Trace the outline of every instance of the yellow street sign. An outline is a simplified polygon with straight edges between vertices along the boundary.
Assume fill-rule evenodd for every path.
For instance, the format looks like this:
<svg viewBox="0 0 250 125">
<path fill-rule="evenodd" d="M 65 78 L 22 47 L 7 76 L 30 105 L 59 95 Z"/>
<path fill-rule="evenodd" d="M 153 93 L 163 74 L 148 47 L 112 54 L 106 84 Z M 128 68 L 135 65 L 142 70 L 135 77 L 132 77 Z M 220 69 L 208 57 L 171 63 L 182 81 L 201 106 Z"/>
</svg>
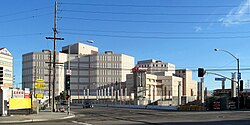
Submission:
<svg viewBox="0 0 250 125">
<path fill-rule="evenodd" d="M 44 94 L 35 94 L 35 98 L 43 98 L 44 96 Z"/>
<path fill-rule="evenodd" d="M 44 83 L 36 83 L 35 86 L 35 88 L 44 89 L 46 88 L 46 84 Z"/>
<path fill-rule="evenodd" d="M 46 85 L 43 79 L 37 79 L 35 83 L 35 88 L 44 89 L 46 88 Z"/>
</svg>

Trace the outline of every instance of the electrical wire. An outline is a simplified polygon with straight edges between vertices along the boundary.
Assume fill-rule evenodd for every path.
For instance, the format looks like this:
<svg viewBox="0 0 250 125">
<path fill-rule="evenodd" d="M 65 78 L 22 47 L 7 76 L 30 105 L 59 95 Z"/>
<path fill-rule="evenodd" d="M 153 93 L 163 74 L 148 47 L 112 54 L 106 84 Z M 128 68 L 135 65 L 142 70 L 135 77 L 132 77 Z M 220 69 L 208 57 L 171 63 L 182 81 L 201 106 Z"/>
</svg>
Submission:
<svg viewBox="0 0 250 125">
<path fill-rule="evenodd" d="M 90 67 L 72 66 L 71 64 L 70 69 L 89 70 L 87 69 L 94 70 L 98 70 L 96 69 L 101 70 L 128 70 L 132 71 L 132 69 L 130 68 L 112 68 L 106 67 L 108 68 L 100 67 Z M 236 68 L 207 68 L 207 69 L 205 68 L 206 71 L 235 71 L 238 69 Z M 240 68 L 240 71 L 250 71 L 250 67 L 245 67 L 247 68 Z M 185 70 L 188 71 L 197 72 L 198 70 L 198 66 L 197 68 L 189 69 Z M 152 68 L 150 71 L 152 70 L 153 71 L 164 71 L 162 70 L 157 70 L 153 69 L 154 68 L 160 68 L 158 67 L 150 67 Z M 163 70 L 166 71 L 178 71 L 181 69 L 176 69 L 174 70 Z M 66 68 L 68 68 L 68 66 L 66 65 L 59 65 Z M 140 67 L 138 68 L 142 68 L 144 67 Z M 73 63 L 72 61 L 71 63 Z M 147 67 L 146 68 L 147 70 Z"/>
<path fill-rule="evenodd" d="M 39 17 L 53 14 L 54 13 L 44 13 L 46 14 L 41 14 L 32 16 L 24 17 L 12 19 L 3 21 L 0 21 L 0 23 L 7 23 L 19 21 L 23 20 L 32 19 Z"/>
<path fill-rule="evenodd" d="M 80 20 L 91 21 L 95 21 L 110 22 L 114 22 L 131 23 L 151 23 L 168 24 L 198 24 L 196 23 L 202 24 L 206 24 L 215 23 L 213 24 L 223 23 L 223 21 L 160 21 L 144 20 L 128 20 L 112 19 L 105 19 L 91 18 L 87 18 L 75 17 L 71 17 L 61 16 L 57 18 L 63 19 Z M 232 23 L 249 23 L 250 21 L 250 20 L 239 20 L 235 21 L 229 21 Z"/>
<path fill-rule="evenodd" d="M 121 15 L 142 15 L 157 16 L 201 16 L 216 15 L 228 15 L 228 13 L 212 13 L 214 14 L 208 13 L 142 13 L 132 12 L 134 13 L 128 12 L 115 12 L 95 11 L 91 11 L 77 10 L 73 10 L 61 9 L 63 10 L 59 10 L 57 11 L 66 12 L 82 13 L 100 14 L 106 14 Z M 250 13 L 233 13 L 231 14 L 229 15 L 239 15 L 250 14 Z"/>
<path fill-rule="evenodd" d="M 127 38 L 133 38 L 148 39 L 179 39 L 179 40 L 183 39 L 187 40 L 188 39 L 229 39 L 250 38 L 250 36 L 222 36 L 206 37 L 170 37 L 154 36 L 137 36 L 121 35 L 116 35 L 100 34 L 94 34 L 82 33 L 66 32 L 61 31 L 60 33 L 62 34 L 75 35 L 85 35 L 94 36 L 109 37 Z"/>
<path fill-rule="evenodd" d="M 61 2 L 57 4 L 65 5 L 69 5 L 86 6 L 95 6 L 112 7 L 138 7 L 143 8 L 141 7 L 150 8 L 230 8 L 239 7 L 239 5 L 138 5 L 126 4 L 90 4 L 84 3 L 86 4 L 80 3 L 71 3 Z M 249 6 L 247 5 L 240 5 L 241 6 Z"/>
<path fill-rule="evenodd" d="M 54 7 L 52 6 L 46 6 L 48 7 L 39 8 L 28 10 L 16 12 L 3 15 L 0 15 L 0 17 L 4 17 L 13 16 L 25 13 L 29 13 L 32 12 L 46 9 Z"/>
<path fill-rule="evenodd" d="M 98 30 L 82 29 L 74 29 L 62 28 L 58 28 L 58 30 L 65 31 L 84 31 L 99 32 L 114 33 L 125 33 L 140 34 L 172 34 L 170 35 L 177 34 L 175 35 L 182 34 L 195 34 L 193 35 L 202 34 L 249 34 L 250 32 L 250 31 L 238 31 L 228 32 L 230 31 L 226 32 L 164 32 L 154 31 L 156 32 L 152 31 L 151 32 L 149 31 L 131 31 L 115 30 Z"/>
<path fill-rule="evenodd" d="M 30 36 L 39 35 L 52 34 L 51 32 L 46 32 L 48 33 L 43 32 L 45 33 L 34 33 L 24 34 L 20 34 L 6 35 L 0 35 L 0 37 L 17 37 Z"/>
</svg>

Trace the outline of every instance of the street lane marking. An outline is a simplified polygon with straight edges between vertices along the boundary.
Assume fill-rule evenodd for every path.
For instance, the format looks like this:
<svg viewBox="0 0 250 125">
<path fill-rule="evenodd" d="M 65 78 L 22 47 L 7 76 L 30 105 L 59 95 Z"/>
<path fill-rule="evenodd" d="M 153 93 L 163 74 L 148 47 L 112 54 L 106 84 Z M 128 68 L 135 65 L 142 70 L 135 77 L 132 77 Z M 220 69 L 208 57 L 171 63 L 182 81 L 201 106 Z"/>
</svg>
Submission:
<svg viewBox="0 0 250 125">
<path fill-rule="evenodd" d="M 92 124 L 80 122 L 76 121 L 71 121 L 76 124 L 87 125 L 92 125 Z"/>
</svg>

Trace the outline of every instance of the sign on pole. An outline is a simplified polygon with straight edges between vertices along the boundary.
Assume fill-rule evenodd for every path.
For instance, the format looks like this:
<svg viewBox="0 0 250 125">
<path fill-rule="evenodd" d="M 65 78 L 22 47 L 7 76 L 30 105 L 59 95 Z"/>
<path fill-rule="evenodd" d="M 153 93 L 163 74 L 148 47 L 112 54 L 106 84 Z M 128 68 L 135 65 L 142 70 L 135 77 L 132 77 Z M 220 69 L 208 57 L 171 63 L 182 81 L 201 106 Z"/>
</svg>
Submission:
<svg viewBox="0 0 250 125">
<path fill-rule="evenodd" d="M 239 71 L 238 75 L 238 79 L 241 79 L 241 73 Z"/>
<path fill-rule="evenodd" d="M 35 83 L 35 90 L 36 88 L 35 92 L 35 96 L 34 94 L 35 98 L 43 98 L 44 96 L 44 90 L 46 89 L 46 85 L 43 79 L 37 79 Z"/>
<path fill-rule="evenodd" d="M 66 70 L 66 75 L 71 75 L 72 74 L 71 70 Z"/>
<path fill-rule="evenodd" d="M 225 81 L 227 79 L 225 78 L 215 78 L 215 81 Z"/>
</svg>

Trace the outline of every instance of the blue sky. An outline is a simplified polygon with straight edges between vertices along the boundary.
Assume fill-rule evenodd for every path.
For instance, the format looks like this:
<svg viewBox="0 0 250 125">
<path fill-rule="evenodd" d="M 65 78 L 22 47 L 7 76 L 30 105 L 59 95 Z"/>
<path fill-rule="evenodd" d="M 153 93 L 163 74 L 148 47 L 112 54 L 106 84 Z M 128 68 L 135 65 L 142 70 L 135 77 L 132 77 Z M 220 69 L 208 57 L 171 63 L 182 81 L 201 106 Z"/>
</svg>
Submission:
<svg viewBox="0 0 250 125">
<path fill-rule="evenodd" d="M 157 59 L 175 64 L 177 68 L 183 68 L 196 69 L 200 66 L 208 69 L 215 68 L 219 69 L 224 68 L 236 68 L 236 62 L 232 56 L 222 52 L 213 52 L 214 48 L 218 48 L 228 50 L 240 59 L 241 68 L 244 69 L 250 67 L 249 61 L 250 61 L 249 51 L 250 43 L 250 11 L 249 0 L 153 0 L 118 0 L 76 0 L 72 1 L 64 0 L 59 0 L 58 15 L 58 37 L 64 37 L 65 41 L 58 41 L 57 47 L 59 52 L 61 47 L 73 43 L 90 39 L 96 42 L 92 44 L 98 47 L 100 51 L 111 50 L 117 53 L 122 53 L 134 56 L 136 60 L 153 59 Z M 17 0 L 9 0 L 7 1 L 2 1 L 0 5 L 0 42 L 1 47 L 6 47 L 13 53 L 14 59 L 16 83 L 21 83 L 21 72 L 22 54 L 34 51 L 40 51 L 43 49 L 52 49 L 52 41 L 44 39 L 47 36 L 52 36 L 53 18 L 53 12 L 54 0 L 44 0 L 40 1 L 28 0 L 23 1 Z M 215 76 L 209 75 L 205 75 L 205 85 L 210 90 L 221 87 L 220 83 L 214 81 Z M 242 79 L 246 82 L 250 77 L 250 70 L 242 70 Z M 233 71 L 225 71 L 221 72 L 217 72 L 229 77 Z M 193 71 L 193 79 L 198 80 L 197 76 L 197 72 Z M 227 82 L 227 88 L 231 84 Z"/>
</svg>

